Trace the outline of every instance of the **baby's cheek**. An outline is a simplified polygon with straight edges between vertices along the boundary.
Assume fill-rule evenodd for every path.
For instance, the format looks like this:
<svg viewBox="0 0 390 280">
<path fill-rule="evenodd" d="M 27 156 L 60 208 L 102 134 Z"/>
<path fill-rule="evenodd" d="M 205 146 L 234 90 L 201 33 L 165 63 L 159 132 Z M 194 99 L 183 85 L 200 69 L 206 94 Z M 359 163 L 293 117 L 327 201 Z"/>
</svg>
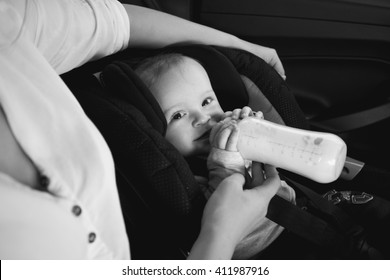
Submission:
<svg viewBox="0 0 390 280">
<path fill-rule="evenodd" d="M 177 149 L 181 155 L 186 156 L 188 156 L 192 151 L 191 152 L 192 147 L 189 144 L 189 142 L 185 136 L 185 133 L 168 133 L 168 130 L 165 137 L 165 139 Z"/>
<path fill-rule="evenodd" d="M 175 133 L 171 133 L 173 132 L 167 130 L 165 137 L 166 140 L 170 143 L 177 148 L 178 144 L 177 141 L 178 143 L 179 138 L 177 137 L 175 137 Z"/>
</svg>

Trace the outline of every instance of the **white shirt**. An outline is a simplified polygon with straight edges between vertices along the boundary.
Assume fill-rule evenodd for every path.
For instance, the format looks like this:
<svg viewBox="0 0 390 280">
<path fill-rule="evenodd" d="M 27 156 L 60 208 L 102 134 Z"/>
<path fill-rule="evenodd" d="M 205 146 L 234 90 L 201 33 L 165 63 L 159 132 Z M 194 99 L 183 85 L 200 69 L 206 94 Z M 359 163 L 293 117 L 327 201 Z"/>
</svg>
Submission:
<svg viewBox="0 0 390 280">
<path fill-rule="evenodd" d="M 127 47 L 130 34 L 130 24 L 123 6 L 116 1 L 104 0 L 89 1 L 81 0 L 0 0 L 0 101 L 10 127 L 20 146 L 42 173 L 49 178 L 48 192 L 37 191 L 18 182 L 6 174 L 0 172 L 0 259 L 52 259 L 130 259 L 130 251 L 116 187 L 113 159 L 106 143 L 96 128 L 85 115 L 77 101 L 58 75 L 89 61 L 112 53 Z"/>
</svg>

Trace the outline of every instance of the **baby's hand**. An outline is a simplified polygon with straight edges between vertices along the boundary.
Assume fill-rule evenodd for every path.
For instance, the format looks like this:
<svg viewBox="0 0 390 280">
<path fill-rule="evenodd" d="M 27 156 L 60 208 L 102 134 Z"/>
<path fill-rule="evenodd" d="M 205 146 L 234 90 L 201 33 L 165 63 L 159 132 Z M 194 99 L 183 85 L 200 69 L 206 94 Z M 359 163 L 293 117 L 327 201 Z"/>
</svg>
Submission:
<svg viewBox="0 0 390 280">
<path fill-rule="evenodd" d="M 229 118 L 224 119 L 226 120 L 221 121 L 212 128 L 210 135 L 211 150 L 207 160 L 207 166 L 210 173 L 209 175 L 210 179 L 209 184 L 213 186 L 219 185 L 214 182 L 220 182 L 220 178 L 233 173 L 239 173 L 245 176 L 245 161 L 237 148 L 239 136 L 239 129 L 236 121 Z"/>
<path fill-rule="evenodd" d="M 236 122 L 247 117 L 254 117 L 263 119 L 263 115 L 262 112 L 253 112 L 251 108 L 247 106 L 243 108 L 225 112 L 221 119 L 222 119 L 219 123 L 214 126 L 211 132 L 210 137 L 210 142 L 212 147 L 228 151 L 238 152 L 237 146 L 239 133 L 239 129 Z"/>
<path fill-rule="evenodd" d="M 227 118 L 229 118 L 233 120 L 239 120 L 243 119 L 247 117 L 254 117 L 258 118 L 263 119 L 263 114 L 261 111 L 255 112 L 253 112 L 251 108 L 247 106 L 246 106 L 241 109 L 236 109 L 232 111 L 228 111 L 223 114 L 221 119 L 223 120 Z"/>
<path fill-rule="evenodd" d="M 225 118 L 225 119 L 216 124 L 211 131 L 210 136 L 210 142 L 212 147 L 223 150 L 237 152 L 237 147 L 239 131 L 237 124 L 237 121 L 230 118 Z"/>
</svg>

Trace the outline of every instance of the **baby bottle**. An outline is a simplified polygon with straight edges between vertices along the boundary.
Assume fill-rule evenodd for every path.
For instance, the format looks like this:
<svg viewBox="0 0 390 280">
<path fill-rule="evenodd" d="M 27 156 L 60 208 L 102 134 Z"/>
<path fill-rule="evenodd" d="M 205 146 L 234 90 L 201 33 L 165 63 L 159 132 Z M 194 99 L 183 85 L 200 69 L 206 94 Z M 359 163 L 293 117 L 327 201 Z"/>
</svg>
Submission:
<svg viewBox="0 0 390 280">
<path fill-rule="evenodd" d="M 346 157 L 346 143 L 339 137 L 330 133 L 316 132 L 284 126 L 264 120 L 251 117 L 242 120 L 238 123 L 240 134 L 238 142 L 238 149 L 244 159 L 270 164 L 283 169 L 296 173 L 320 183 L 329 183 L 335 180 L 339 177 L 344 165 Z"/>
</svg>

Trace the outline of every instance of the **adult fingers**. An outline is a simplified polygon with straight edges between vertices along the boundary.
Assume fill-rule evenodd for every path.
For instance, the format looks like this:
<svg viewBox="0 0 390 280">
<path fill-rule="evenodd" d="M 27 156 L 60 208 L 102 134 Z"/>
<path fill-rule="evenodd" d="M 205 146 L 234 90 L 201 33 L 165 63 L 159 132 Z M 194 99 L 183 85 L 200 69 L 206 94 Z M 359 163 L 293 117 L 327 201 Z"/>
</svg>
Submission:
<svg viewBox="0 0 390 280">
<path fill-rule="evenodd" d="M 276 194 L 279 189 L 281 185 L 281 181 L 277 171 L 275 167 L 265 164 L 267 165 L 264 165 L 265 176 L 265 180 L 262 184 L 250 189 L 257 193 L 258 196 L 263 198 L 269 200 Z"/>
<path fill-rule="evenodd" d="M 285 80 L 286 76 L 284 68 L 280 59 L 275 49 L 266 47 L 259 45 L 251 43 L 246 42 L 244 49 L 245 49 L 260 57 L 277 71 L 281 77 Z"/>
<path fill-rule="evenodd" d="M 271 59 L 268 63 L 275 69 L 284 80 L 286 80 L 286 76 L 284 68 L 282 63 L 276 51 L 277 50 L 272 49 Z"/>
</svg>

